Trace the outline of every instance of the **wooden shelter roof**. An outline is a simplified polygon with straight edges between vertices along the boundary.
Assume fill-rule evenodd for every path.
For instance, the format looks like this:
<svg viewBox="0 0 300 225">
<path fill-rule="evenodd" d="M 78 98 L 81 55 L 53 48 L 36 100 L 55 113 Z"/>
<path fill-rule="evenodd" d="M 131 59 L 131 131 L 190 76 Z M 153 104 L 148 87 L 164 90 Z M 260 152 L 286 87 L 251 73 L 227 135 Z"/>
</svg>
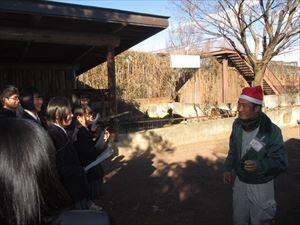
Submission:
<svg viewBox="0 0 300 225">
<path fill-rule="evenodd" d="M 73 66 L 77 69 L 76 74 L 78 75 L 99 64 L 106 61 L 107 49 L 113 47 L 116 55 L 122 52 L 164 29 L 168 26 L 168 17 L 95 7 L 46 1 L 26 0 L 0 0 L 0 66 L 27 66 L 33 64 L 37 65 L 50 64 L 60 66 Z"/>
</svg>

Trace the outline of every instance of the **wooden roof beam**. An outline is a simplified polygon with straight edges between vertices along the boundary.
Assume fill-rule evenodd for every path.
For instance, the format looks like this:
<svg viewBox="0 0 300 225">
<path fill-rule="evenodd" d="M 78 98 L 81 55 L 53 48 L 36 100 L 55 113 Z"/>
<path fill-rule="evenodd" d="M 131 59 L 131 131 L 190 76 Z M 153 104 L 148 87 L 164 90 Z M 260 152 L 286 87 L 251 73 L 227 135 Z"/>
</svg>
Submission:
<svg viewBox="0 0 300 225">
<path fill-rule="evenodd" d="M 114 29 L 112 33 L 114 34 L 120 31 L 128 25 L 126 23 L 122 23 L 118 25 L 117 28 Z"/>
<path fill-rule="evenodd" d="M 65 69 L 75 70 L 79 70 L 78 65 L 69 64 L 65 64 L 41 63 L 0 63 L 0 69 L 20 69 L 37 70 L 54 69 L 60 69 L 67 70 Z"/>
<path fill-rule="evenodd" d="M 31 22 L 32 27 L 37 27 L 39 25 L 41 20 L 42 20 L 42 16 L 40 15 L 32 15 Z"/>
<path fill-rule="evenodd" d="M 98 46 L 112 46 L 117 47 L 120 43 L 120 39 L 118 36 L 112 35 L 103 34 L 85 33 L 70 32 L 53 30 L 40 30 L 36 29 L 16 28 L 18 27 L 11 28 L 0 26 L 0 39 L 5 40 L 11 40 L 29 42 L 47 43 L 51 43 L 71 45 L 75 45 Z"/>
<path fill-rule="evenodd" d="M 138 25 L 158 27 L 168 27 L 168 21 L 166 20 L 170 17 L 165 16 L 153 15 L 144 13 L 132 12 L 120 10 L 110 9 L 80 5 L 57 2 L 45 1 L 35 1 L 13 0 L 1 0 L 0 10 L 13 13 L 17 12 L 21 12 L 27 14 L 37 14 L 45 16 L 50 16 L 85 20 L 102 22 L 117 23 L 125 23 L 133 25 Z"/>
<path fill-rule="evenodd" d="M 77 63 L 78 62 L 87 55 L 94 50 L 95 46 L 92 46 L 90 47 L 79 56 L 73 60 L 73 64 Z"/>
<path fill-rule="evenodd" d="M 31 42 L 27 42 L 22 53 L 21 57 L 19 58 L 19 62 L 22 62 L 26 56 L 28 52 L 31 45 Z"/>
</svg>

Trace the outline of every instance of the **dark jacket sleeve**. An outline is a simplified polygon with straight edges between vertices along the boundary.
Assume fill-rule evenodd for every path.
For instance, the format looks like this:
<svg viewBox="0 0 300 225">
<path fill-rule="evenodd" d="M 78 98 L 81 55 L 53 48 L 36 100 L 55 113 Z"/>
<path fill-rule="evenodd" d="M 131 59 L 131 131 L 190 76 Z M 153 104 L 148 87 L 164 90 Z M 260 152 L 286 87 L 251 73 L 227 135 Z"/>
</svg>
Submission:
<svg viewBox="0 0 300 225">
<path fill-rule="evenodd" d="M 229 171 L 233 170 L 235 162 L 236 156 L 236 150 L 234 146 L 234 141 L 235 123 L 233 123 L 231 135 L 230 134 L 229 147 L 228 154 L 224 163 L 224 171 Z"/>
<path fill-rule="evenodd" d="M 288 163 L 288 159 L 282 135 L 280 130 L 277 126 L 273 125 L 271 134 L 267 146 L 266 145 L 267 151 L 266 156 L 261 160 L 257 160 L 257 172 L 261 174 L 270 175 L 277 175 L 282 172 L 286 171 Z"/>
<path fill-rule="evenodd" d="M 84 128 L 80 128 L 77 134 L 77 140 L 75 144 L 76 149 L 78 153 L 81 163 L 82 161 L 83 166 L 85 166 L 93 161 L 97 158 L 98 154 L 94 146 L 94 143 L 91 136 L 88 131 Z"/>
</svg>

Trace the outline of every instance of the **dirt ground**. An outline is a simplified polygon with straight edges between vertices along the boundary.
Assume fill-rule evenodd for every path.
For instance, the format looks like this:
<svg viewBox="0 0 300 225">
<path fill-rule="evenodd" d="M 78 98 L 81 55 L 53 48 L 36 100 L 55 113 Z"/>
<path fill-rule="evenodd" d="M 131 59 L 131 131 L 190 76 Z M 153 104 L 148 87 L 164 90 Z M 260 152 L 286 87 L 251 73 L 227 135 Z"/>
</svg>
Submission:
<svg viewBox="0 0 300 225">
<path fill-rule="evenodd" d="M 117 225 L 227 225 L 232 224 L 232 194 L 231 185 L 223 185 L 222 180 L 222 164 L 227 151 L 228 139 L 218 140 L 211 142 L 204 142 L 175 147 L 154 136 L 149 138 L 152 142 L 151 147 L 146 151 L 134 149 L 129 158 L 125 156 L 117 156 L 111 162 L 107 162 L 103 165 L 106 172 L 105 196 L 99 202 L 111 216 Z M 278 205 L 278 209 L 274 225 L 300 225 L 300 126 L 282 128 L 289 159 L 288 171 L 277 178 L 275 182 L 276 197 Z"/>
</svg>

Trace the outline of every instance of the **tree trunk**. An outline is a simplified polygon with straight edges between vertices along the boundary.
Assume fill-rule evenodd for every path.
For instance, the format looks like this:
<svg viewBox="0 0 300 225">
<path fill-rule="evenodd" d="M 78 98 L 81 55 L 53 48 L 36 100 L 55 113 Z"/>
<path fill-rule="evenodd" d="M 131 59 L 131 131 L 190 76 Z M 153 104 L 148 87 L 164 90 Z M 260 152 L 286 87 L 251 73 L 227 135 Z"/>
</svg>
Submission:
<svg viewBox="0 0 300 225">
<path fill-rule="evenodd" d="M 259 67 L 254 69 L 255 77 L 254 82 L 253 80 L 252 86 L 255 86 L 262 85 L 262 82 L 266 69 L 267 66 L 261 66 L 263 67 Z"/>
</svg>

